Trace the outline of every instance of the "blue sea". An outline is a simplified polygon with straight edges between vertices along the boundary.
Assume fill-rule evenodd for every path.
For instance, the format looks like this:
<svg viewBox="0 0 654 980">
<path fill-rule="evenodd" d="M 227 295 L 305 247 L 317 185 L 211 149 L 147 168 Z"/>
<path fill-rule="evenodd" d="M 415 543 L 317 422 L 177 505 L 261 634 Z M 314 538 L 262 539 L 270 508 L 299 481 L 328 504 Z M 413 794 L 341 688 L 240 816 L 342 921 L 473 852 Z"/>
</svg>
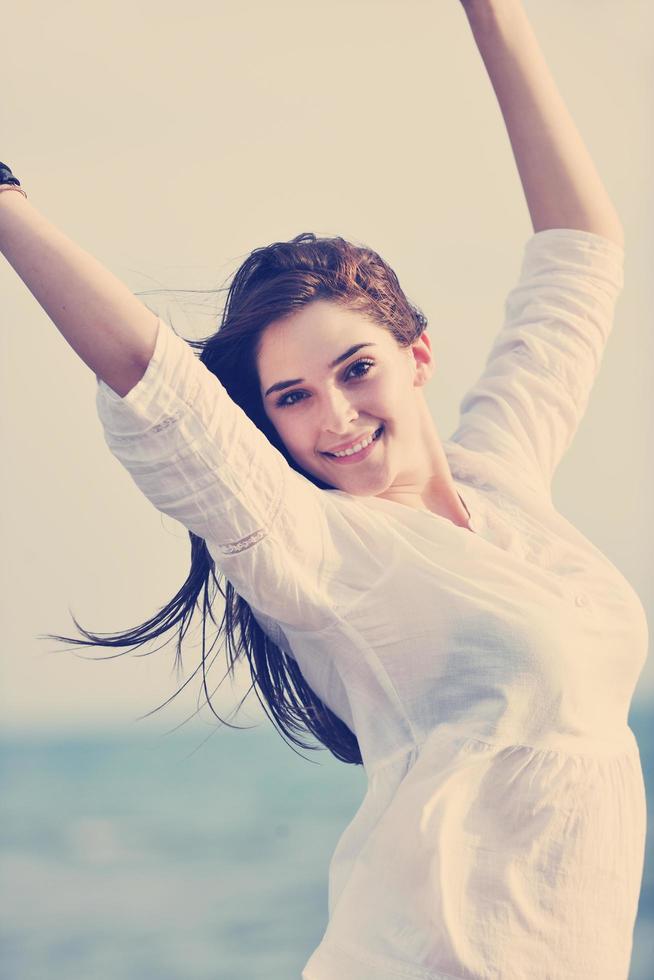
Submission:
<svg viewBox="0 0 654 980">
<path fill-rule="evenodd" d="M 216 722 L 217 730 L 205 742 L 209 727 L 158 734 L 1 735 L 2 794 L 0 828 L 1 980 L 260 980 L 299 980 L 302 968 L 323 936 L 327 918 L 327 869 L 335 844 L 363 798 L 366 780 L 361 768 L 340 763 L 325 750 L 296 754 L 266 721 L 248 730 L 233 730 Z M 651 826 L 629 980 L 650 980 L 654 960 L 654 861 Z M 654 741 L 650 717 L 631 710 L 630 724 L 639 742 L 649 800 L 654 776 Z"/>
</svg>

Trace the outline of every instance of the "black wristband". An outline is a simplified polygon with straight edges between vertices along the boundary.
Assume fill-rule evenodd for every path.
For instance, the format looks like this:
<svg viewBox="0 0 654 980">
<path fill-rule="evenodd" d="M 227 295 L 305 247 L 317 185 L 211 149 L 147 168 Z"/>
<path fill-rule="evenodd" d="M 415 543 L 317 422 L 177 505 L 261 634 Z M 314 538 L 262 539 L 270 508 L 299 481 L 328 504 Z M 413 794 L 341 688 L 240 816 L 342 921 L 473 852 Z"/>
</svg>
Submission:
<svg viewBox="0 0 654 980">
<path fill-rule="evenodd" d="M 12 184 L 16 186 L 20 186 L 20 182 L 12 173 L 11 169 L 5 164 L 0 161 L 0 184 Z"/>
</svg>

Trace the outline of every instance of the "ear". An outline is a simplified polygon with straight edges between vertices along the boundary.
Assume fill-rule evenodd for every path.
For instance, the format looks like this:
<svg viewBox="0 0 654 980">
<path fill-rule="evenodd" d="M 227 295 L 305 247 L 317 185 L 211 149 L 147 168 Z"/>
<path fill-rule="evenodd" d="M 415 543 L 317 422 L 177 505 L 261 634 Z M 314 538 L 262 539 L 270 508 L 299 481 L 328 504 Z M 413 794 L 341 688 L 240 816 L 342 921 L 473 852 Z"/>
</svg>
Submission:
<svg viewBox="0 0 654 980">
<path fill-rule="evenodd" d="M 414 362 L 414 386 L 423 386 L 431 377 L 435 369 L 435 363 L 432 351 L 431 340 L 425 328 L 417 340 L 412 344 L 410 348 Z"/>
</svg>

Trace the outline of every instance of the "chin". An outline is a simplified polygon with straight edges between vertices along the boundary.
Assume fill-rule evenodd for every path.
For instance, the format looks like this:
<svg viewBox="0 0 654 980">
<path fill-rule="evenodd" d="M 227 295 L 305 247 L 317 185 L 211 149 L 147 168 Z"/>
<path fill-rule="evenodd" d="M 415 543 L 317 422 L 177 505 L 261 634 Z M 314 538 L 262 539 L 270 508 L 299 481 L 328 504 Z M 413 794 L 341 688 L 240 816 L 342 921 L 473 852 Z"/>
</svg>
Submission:
<svg viewBox="0 0 654 980">
<path fill-rule="evenodd" d="M 349 479 L 340 480 L 335 484 L 336 488 L 355 496 L 376 496 L 384 492 L 388 486 L 388 481 L 370 476 L 367 480 L 363 475 L 359 478 L 353 477 Z"/>
<path fill-rule="evenodd" d="M 365 496 L 376 496 L 387 490 L 391 482 L 387 473 L 362 472 L 358 474 L 351 472 L 333 472 L 339 468 L 326 467 L 332 472 L 317 471 L 305 463 L 297 463 L 303 475 L 311 480 L 324 489 L 334 489 L 354 495 Z"/>
</svg>

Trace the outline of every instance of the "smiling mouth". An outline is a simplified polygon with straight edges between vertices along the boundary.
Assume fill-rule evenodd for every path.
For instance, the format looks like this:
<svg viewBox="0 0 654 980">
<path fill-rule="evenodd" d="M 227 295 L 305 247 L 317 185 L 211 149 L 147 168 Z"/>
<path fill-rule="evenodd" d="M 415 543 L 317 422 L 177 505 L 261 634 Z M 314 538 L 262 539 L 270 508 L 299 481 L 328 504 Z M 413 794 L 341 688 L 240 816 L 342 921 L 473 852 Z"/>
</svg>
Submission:
<svg viewBox="0 0 654 980">
<path fill-rule="evenodd" d="M 385 427 L 382 424 L 371 436 L 349 449 L 337 453 L 323 452 L 323 455 L 333 458 L 340 459 L 357 455 L 365 449 L 380 437 Z"/>
</svg>

